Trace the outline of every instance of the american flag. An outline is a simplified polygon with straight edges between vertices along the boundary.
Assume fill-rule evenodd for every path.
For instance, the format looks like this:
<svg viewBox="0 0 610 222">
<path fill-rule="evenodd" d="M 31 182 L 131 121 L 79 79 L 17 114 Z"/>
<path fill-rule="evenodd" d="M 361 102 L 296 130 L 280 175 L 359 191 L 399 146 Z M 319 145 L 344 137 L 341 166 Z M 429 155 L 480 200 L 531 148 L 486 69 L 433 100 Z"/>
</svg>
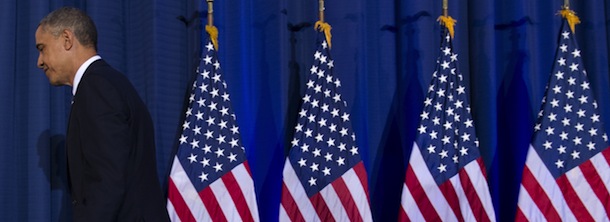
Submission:
<svg viewBox="0 0 610 222">
<path fill-rule="evenodd" d="M 174 159 L 169 179 L 168 198 L 167 208 L 172 221 L 258 221 L 259 219 L 254 187 L 252 178 L 232 108 L 226 82 L 223 81 L 220 64 L 217 58 L 217 53 L 209 37 L 200 62 L 197 77 L 193 84 L 185 119 L 183 124 L 177 153 Z"/>
<path fill-rule="evenodd" d="M 610 156 L 607 139 L 586 72 L 583 66 L 581 54 L 574 35 L 564 20 L 559 37 L 559 42 L 550 79 L 546 91 L 526 160 L 520 189 L 516 221 L 608 221 L 610 210 L 610 170 L 609 166 Z"/>
<path fill-rule="evenodd" d="M 420 124 L 417 129 L 418 133 L 414 142 L 403 187 L 399 217 L 399 221 L 495 221 L 495 215 L 486 178 L 485 168 L 479 152 L 479 145 L 476 135 L 465 86 L 462 75 L 458 70 L 458 55 L 453 52 L 451 38 L 447 28 L 443 27 L 440 53 L 435 71 L 424 102 L 424 108 L 420 116 Z"/>
<path fill-rule="evenodd" d="M 286 160 L 283 172 L 282 197 L 279 217 L 280 221 L 372 221 L 369 201 L 367 175 L 356 144 L 355 135 L 350 122 L 350 114 L 340 92 L 341 81 L 333 73 L 334 62 L 331 58 L 329 44 L 325 41 L 318 41 L 318 48 L 314 55 L 315 61 L 310 70 L 311 74 L 308 77 L 307 87 L 299 115 L 294 137 L 291 143 L 292 147 Z"/>
</svg>

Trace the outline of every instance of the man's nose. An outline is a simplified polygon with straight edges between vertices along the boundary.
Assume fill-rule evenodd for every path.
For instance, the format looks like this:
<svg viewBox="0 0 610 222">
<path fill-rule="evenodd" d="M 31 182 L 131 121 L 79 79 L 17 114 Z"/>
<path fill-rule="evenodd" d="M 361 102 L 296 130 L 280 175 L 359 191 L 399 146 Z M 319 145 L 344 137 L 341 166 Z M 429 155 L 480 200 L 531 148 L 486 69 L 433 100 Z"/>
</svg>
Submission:
<svg viewBox="0 0 610 222">
<path fill-rule="evenodd" d="M 41 69 L 45 68 L 44 67 L 44 62 L 42 60 L 41 56 L 39 56 L 37 62 L 37 67 Z"/>
</svg>

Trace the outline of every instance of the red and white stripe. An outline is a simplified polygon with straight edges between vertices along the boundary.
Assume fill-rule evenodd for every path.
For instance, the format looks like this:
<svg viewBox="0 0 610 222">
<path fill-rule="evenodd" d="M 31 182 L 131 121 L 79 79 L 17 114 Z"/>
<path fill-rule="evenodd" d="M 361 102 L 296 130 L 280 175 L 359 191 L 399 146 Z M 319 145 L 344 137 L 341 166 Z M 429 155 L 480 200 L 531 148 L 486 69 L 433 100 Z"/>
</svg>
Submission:
<svg viewBox="0 0 610 222">
<path fill-rule="evenodd" d="M 495 213 L 492 203 L 483 163 L 481 158 L 468 164 L 462 169 L 457 174 L 441 185 L 437 185 L 424 160 L 420 152 L 418 145 L 414 143 L 406 174 L 401 200 L 401 209 L 399 215 L 399 221 L 495 221 Z"/>
<path fill-rule="evenodd" d="M 167 207 L 171 221 L 259 221 L 259 217 L 253 182 L 247 162 L 238 165 L 219 179 L 210 184 L 209 186 L 198 192 L 190 181 L 179 160 L 176 157 L 173 162 L 172 170 L 170 174 L 168 193 L 168 200 Z"/>
<path fill-rule="evenodd" d="M 556 179 L 552 175 L 534 148 L 530 145 L 527 157 L 520 189 L 516 221 L 609 221 L 610 209 L 610 149 L 605 149 L 580 165 L 572 169 Z"/>
<path fill-rule="evenodd" d="M 279 221 L 372 221 L 372 217 L 370 209 L 366 171 L 362 162 L 356 165 L 312 197 L 308 197 L 305 190 L 287 158 L 284 168 L 283 173 L 282 196 L 280 210 Z"/>
</svg>

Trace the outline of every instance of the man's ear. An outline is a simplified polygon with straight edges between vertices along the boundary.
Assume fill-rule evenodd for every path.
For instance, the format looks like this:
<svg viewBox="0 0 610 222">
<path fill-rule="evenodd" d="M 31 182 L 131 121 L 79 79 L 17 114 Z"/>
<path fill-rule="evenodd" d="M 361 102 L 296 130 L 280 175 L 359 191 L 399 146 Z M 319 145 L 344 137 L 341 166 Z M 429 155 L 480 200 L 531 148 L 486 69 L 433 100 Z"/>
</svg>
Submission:
<svg viewBox="0 0 610 222">
<path fill-rule="evenodd" d="M 69 50 L 73 47 L 76 40 L 74 34 L 71 30 L 65 29 L 64 29 L 60 35 L 60 37 L 64 42 L 64 46 L 63 44 L 64 49 L 68 51 Z"/>
</svg>

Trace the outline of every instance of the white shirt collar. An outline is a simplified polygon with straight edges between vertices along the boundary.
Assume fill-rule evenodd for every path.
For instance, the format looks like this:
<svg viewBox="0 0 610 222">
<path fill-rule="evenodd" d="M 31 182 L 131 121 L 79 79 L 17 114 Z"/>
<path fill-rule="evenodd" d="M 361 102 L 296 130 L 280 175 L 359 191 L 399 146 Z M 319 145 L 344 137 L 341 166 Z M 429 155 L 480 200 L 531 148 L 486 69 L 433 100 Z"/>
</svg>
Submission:
<svg viewBox="0 0 610 222">
<path fill-rule="evenodd" d="M 86 70 L 93 62 L 101 59 L 102 58 L 98 55 L 95 55 L 84 62 L 79 68 L 76 73 L 72 87 L 74 88 L 72 90 L 73 96 L 76 94 L 78 86 L 83 75 Z"/>
</svg>

